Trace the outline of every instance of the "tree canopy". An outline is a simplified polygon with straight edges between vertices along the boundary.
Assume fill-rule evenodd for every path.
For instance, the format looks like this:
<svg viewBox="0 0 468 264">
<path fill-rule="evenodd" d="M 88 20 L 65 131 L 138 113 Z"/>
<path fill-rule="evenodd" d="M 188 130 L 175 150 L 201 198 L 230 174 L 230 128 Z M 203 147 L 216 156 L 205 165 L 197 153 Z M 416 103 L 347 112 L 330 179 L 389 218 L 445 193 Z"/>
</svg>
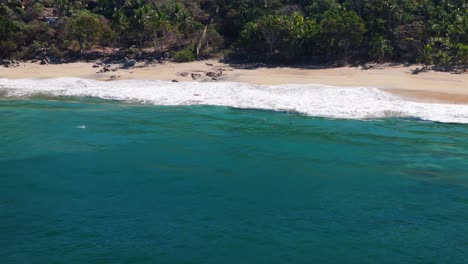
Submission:
<svg viewBox="0 0 468 264">
<path fill-rule="evenodd" d="M 123 51 L 171 52 L 182 51 L 186 56 L 193 58 L 190 52 L 203 58 L 224 50 L 229 50 L 232 58 L 272 62 L 311 63 L 337 61 L 373 61 L 382 62 L 389 61 L 457 66 L 466 68 L 468 57 L 468 7 L 465 0 L 240 0 L 76 0 L 72 1 L 58 0 L 30 0 L 26 1 L 7 0 L 0 2 L 0 58 L 31 58 L 37 56 L 38 50 L 47 49 L 56 56 L 64 57 L 104 48 Z"/>
</svg>

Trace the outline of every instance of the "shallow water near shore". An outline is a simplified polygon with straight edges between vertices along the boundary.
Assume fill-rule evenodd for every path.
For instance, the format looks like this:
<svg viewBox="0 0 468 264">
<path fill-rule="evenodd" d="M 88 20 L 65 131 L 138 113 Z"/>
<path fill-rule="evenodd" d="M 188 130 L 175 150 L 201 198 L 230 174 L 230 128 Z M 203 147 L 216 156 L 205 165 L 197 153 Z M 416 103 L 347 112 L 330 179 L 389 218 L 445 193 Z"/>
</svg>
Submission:
<svg viewBox="0 0 468 264">
<path fill-rule="evenodd" d="M 324 263 L 467 263 L 468 256 L 468 125 L 431 122 L 415 119 L 385 118 L 362 121 L 319 118 L 292 113 L 237 109 L 221 106 L 167 106 L 135 105 L 92 98 L 42 97 L 25 98 L 0 99 L 0 263 Z"/>
</svg>

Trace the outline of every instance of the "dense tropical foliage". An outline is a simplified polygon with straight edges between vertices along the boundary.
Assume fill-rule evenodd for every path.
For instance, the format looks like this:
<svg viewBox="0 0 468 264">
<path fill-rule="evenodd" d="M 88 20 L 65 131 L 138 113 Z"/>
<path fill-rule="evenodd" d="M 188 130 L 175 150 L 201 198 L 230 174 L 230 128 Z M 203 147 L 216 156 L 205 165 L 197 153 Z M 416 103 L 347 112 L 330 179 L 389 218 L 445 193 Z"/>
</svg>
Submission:
<svg viewBox="0 0 468 264">
<path fill-rule="evenodd" d="M 318 62 L 341 61 L 345 62 L 364 61 L 393 61 L 466 67 L 468 60 L 468 6 L 465 0 L 182 0 L 178 1 L 164 0 L 2 0 L 0 7 L 0 57 L 32 58 L 45 49 L 55 58 L 78 57 L 93 51 L 122 52 L 128 54 L 146 52 L 174 52 L 178 61 L 191 60 L 222 52 L 234 58 L 272 62 Z"/>
</svg>

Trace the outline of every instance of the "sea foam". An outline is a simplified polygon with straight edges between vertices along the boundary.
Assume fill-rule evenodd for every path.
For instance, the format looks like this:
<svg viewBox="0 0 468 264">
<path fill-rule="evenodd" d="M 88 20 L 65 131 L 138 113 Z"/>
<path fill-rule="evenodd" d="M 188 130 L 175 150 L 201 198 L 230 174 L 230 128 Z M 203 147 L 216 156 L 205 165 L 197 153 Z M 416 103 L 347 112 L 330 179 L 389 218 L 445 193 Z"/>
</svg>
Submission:
<svg viewBox="0 0 468 264">
<path fill-rule="evenodd" d="M 261 86 L 240 83 L 224 82 L 201 83 L 197 82 L 183 82 L 175 83 L 163 81 L 137 80 L 125 80 L 108 82 L 75 78 L 58 78 L 54 79 L 0 79 L 0 92 L 6 96 L 13 97 L 19 97 L 43 94 L 54 96 L 92 97 L 107 99 L 147 103 L 157 105 L 205 105 L 226 106 L 238 108 L 263 109 L 279 111 L 292 111 L 312 116 L 348 119 L 363 119 L 393 117 L 404 117 L 419 118 L 423 120 L 454 123 L 468 123 L 468 105 L 457 105 L 413 102 L 390 94 L 376 88 L 356 87 L 338 87 L 313 84 L 302 85 L 293 84 L 289 85 Z"/>
</svg>

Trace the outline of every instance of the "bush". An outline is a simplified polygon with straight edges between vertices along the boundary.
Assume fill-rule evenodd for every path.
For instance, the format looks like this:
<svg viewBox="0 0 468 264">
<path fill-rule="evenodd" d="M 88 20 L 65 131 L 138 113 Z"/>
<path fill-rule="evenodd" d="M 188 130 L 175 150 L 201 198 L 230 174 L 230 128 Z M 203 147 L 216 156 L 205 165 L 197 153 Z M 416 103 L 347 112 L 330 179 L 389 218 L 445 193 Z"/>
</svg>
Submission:
<svg viewBox="0 0 468 264">
<path fill-rule="evenodd" d="M 17 45 L 12 41 L 0 41 L 0 58 L 8 58 L 16 51 L 17 47 Z"/>
<path fill-rule="evenodd" d="M 86 48 L 91 46 L 101 37 L 102 33 L 102 25 L 99 16 L 90 12 L 86 10 L 87 11 L 82 11 L 72 20 L 70 25 L 72 34 L 74 39 L 78 41 L 80 49 L 80 53 Z"/>
<path fill-rule="evenodd" d="M 176 62 L 189 62 L 194 61 L 196 60 L 196 56 L 192 50 L 193 49 L 187 48 L 184 49 L 179 51 L 174 54 L 173 59 Z"/>
<path fill-rule="evenodd" d="M 393 49 L 389 40 L 386 39 L 382 36 L 374 36 L 370 42 L 369 43 L 369 49 L 368 53 L 370 57 L 378 62 L 383 62 L 386 58 L 390 58 L 391 57 L 393 53 Z"/>
</svg>

